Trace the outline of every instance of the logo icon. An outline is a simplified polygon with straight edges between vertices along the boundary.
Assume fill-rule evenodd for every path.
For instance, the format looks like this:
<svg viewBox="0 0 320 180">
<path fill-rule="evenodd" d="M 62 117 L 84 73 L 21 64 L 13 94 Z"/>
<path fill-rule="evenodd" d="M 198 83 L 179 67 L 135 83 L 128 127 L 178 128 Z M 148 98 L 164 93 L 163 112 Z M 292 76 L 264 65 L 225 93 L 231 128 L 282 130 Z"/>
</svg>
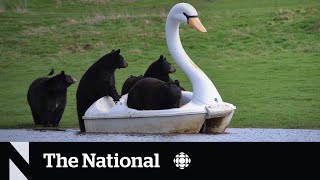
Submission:
<svg viewBox="0 0 320 180">
<path fill-rule="evenodd" d="M 173 160 L 173 161 L 178 168 L 183 169 L 187 167 L 188 167 L 191 162 L 191 160 L 188 155 L 183 152 L 179 152 L 181 153 L 177 154 Z"/>
</svg>

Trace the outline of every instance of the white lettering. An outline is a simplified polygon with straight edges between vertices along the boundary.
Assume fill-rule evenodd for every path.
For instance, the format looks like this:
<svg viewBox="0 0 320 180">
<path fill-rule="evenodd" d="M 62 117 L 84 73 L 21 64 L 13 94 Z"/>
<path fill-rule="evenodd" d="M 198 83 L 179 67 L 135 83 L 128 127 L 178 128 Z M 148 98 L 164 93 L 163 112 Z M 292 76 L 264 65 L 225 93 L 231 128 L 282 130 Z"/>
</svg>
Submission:
<svg viewBox="0 0 320 180">
<path fill-rule="evenodd" d="M 134 168 L 138 167 L 139 168 L 143 168 L 142 162 L 142 158 L 140 157 L 131 157 L 132 163 L 131 167 Z M 138 159 L 138 165 L 137 167 L 136 163 Z"/>
<path fill-rule="evenodd" d="M 84 168 L 88 168 L 88 166 L 86 162 L 87 162 L 91 165 L 90 166 L 94 168 L 95 166 L 95 159 L 96 153 L 90 153 L 92 159 L 91 160 L 89 156 L 87 155 L 89 154 L 83 153 L 82 153 L 83 159 L 83 163 L 82 167 Z"/>
<path fill-rule="evenodd" d="M 126 157 L 122 157 L 121 159 L 120 157 L 120 166 L 124 168 L 128 168 L 131 164 L 131 162 L 130 158 Z M 128 161 L 127 162 L 127 164 L 124 164 L 124 160 Z"/>
<path fill-rule="evenodd" d="M 83 163 L 81 168 L 89 168 L 87 167 L 96 168 L 133 168 L 160 168 L 159 159 L 159 153 L 154 153 L 154 156 L 140 157 L 119 157 L 118 153 L 115 153 L 113 157 L 112 154 L 107 154 L 105 157 L 101 156 L 96 156 L 96 153 L 82 153 Z M 61 168 L 76 168 L 80 165 L 77 157 L 67 157 L 63 156 L 59 153 L 44 153 L 42 158 L 47 160 L 46 168 L 54 168 L 52 167 Z M 56 165 L 54 164 L 56 161 Z"/>
<path fill-rule="evenodd" d="M 46 168 L 52 168 L 53 167 L 51 162 L 53 161 L 51 161 L 53 157 L 54 160 L 55 156 L 55 153 L 44 153 L 43 156 L 44 159 L 48 158 L 47 159 L 47 163 Z"/>
<path fill-rule="evenodd" d="M 106 161 L 105 163 L 106 158 L 102 157 L 97 157 L 96 167 L 101 168 L 106 168 Z"/>
<path fill-rule="evenodd" d="M 70 160 L 69 158 L 68 163 L 69 167 L 74 168 L 78 167 L 78 158 L 76 157 L 70 157 Z"/>
<path fill-rule="evenodd" d="M 145 157 L 144 159 L 144 163 L 143 164 L 145 168 L 153 168 L 153 158 L 151 157 Z"/>
<path fill-rule="evenodd" d="M 114 156 L 115 163 L 114 168 L 119 168 L 118 157 L 118 153 L 115 153 L 115 158 Z"/>
<path fill-rule="evenodd" d="M 64 167 L 62 168 L 67 168 L 68 167 L 67 162 L 67 158 L 65 157 L 61 157 L 61 154 L 60 153 L 56 153 L 57 165 L 56 167 L 59 168 Z M 64 166 L 61 165 L 62 163 L 63 165 Z M 62 162 L 63 160 L 63 164 Z"/>
<path fill-rule="evenodd" d="M 155 159 L 155 163 L 154 168 L 160 168 L 159 159 L 159 153 L 154 153 Z"/>
<path fill-rule="evenodd" d="M 106 158 L 107 160 L 107 165 L 109 168 L 113 168 L 112 162 L 110 161 L 114 158 L 110 155 L 112 154 L 108 154 Z"/>
</svg>

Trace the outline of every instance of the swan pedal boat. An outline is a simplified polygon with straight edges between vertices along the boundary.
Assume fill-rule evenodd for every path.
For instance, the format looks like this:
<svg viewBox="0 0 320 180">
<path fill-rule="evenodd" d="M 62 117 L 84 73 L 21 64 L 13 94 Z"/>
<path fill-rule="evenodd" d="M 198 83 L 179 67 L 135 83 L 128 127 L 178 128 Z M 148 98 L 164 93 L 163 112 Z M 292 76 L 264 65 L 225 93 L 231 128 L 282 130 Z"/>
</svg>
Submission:
<svg viewBox="0 0 320 180">
<path fill-rule="evenodd" d="M 181 43 L 179 33 L 179 27 L 181 23 L 187 24 L 201 32 L 207 32 L 205 28 L 201 23 L 198 17 L 198 13 L 192 5 L 185 3 L 177 3 L 170 11 L 167 17 L 166 24 L 166 37 L 167 43 L 170 53 L 174 60 L 191 81 L 193 92 L 182 91 L 182 97 L 180 102 L 181 108 L 176 108 L 161 110 L 135 110 L 127 106 L 127 95 L 122 96 L 119 101 L 115 104 L 112 98 L 108 96 L 102 97 L 90 106 L 83 117 L 86 132 L 124 133 L 197 133 L 201 132 L 206 133 L 223 133 L 229 124 L 236 109 L 234 105 L 223 101 L 219 93 L 213 83 L 206 75 L 190 58 L 185 51 Z"/>
<path fill-rule="evenodd" d="M 101 98 L 92 105 L 87 111 L 84 117 L 86 132 L 97 132 L 120 133 L 197 133 L 201 132 L 210 133 L 223 133 L 230 122 L 236 107 L 229 103 L 222 103 L 204 106 L 200 103 L 194 100 L 190 102 L 192 98 L 192 92 L 182 91 L 181 107 L 177 108 L 162 110 L 147 110 L 141 111 L 129 108 L 126 103 L 127 99 L 127 95 L 124 96 L 115 104 L 112 98 L 108 96 Z"/>
</svg>

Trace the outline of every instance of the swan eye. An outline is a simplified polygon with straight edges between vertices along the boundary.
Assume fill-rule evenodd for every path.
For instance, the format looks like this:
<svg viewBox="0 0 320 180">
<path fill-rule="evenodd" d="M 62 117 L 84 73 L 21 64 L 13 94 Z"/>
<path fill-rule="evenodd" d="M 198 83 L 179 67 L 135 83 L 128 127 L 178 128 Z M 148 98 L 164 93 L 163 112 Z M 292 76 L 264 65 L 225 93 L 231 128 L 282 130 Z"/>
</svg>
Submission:
<svg viewBox="0 0 320 180">
<path fill-rule="evenodd" d="M 191 16 L 187 14 L 184 12 L 183 13 L 186 17 L 188 21 L 189 19 L 190 18 L 194 18 L 199 16 L 197 15 L 193 15 Z"/>
</svg>

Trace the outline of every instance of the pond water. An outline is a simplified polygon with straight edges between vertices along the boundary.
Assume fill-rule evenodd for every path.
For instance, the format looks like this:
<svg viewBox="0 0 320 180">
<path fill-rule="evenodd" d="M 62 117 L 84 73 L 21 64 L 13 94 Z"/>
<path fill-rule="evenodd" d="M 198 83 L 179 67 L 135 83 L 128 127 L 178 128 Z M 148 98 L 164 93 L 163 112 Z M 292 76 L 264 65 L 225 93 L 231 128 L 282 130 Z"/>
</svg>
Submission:
<svg viewBox="0 0 320 180">
<path fill-rule="evenodd" d="M 43 130 L 23 129 L 0 129 L 0 142 L 26 142 L 24 141 L 32 142 L 320 142 L 320 130 L 294 129 L 268 129 L 246 128 L 227 128 L 224 134 L 119 134 L 111 133 L 113 134 L 105 133 L 80 133 L 78 129 Z"/>
</svg>

